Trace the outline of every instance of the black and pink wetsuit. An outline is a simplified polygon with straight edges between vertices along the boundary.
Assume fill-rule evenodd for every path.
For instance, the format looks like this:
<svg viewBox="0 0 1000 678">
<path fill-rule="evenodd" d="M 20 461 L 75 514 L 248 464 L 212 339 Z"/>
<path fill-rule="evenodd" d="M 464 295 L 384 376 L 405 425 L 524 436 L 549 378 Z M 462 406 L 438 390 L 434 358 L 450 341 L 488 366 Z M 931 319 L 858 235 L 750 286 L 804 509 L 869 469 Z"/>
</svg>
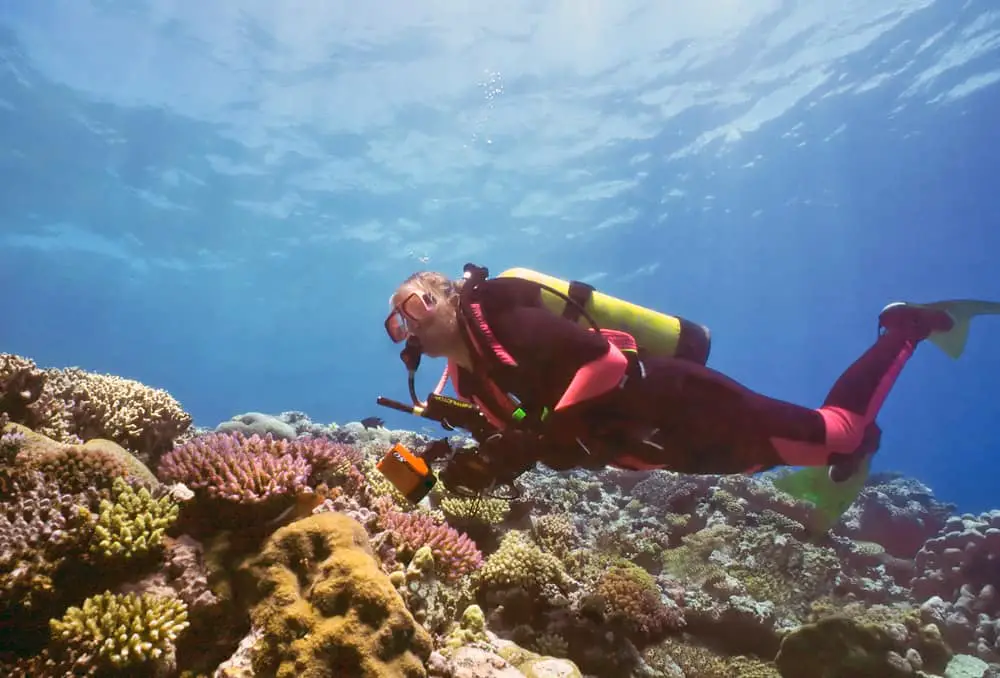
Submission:
<svg viewBox="0 0 1000 678">
<path fill-rule="evenodd" d="M 540 446 L 539 461 L 555 468 L 614 466 L 635 469 L 663 468 L 686 473 L 748 473 L 783 465 L 808 466 L 831 464 L 838 456 L 876 449 L 880 432 L 874 421 L 889 391 L 917 344 L 933 331 L 950 329 L 951 318 L 946 313 L 909 306 L 881 317 L 883 331 L 875 343 L 839 378 L 821 408 L 808 408 L 759 394 L 695 360 L 646 355 L 630 360 L 609 338 L 552 313 L 542 305 L 539 287 L 517 278 L 498 278 L 479 283 L 468 296 L 468 322 L 491 354 L 489 377 L 452 366 L 450 372 L 457 395 L 478 402 L 496 423 L 504 425 L 504 394 L 513 394 L 525 411 L 553 410 L 542 428 L 547 444 Z"/>
</svg>

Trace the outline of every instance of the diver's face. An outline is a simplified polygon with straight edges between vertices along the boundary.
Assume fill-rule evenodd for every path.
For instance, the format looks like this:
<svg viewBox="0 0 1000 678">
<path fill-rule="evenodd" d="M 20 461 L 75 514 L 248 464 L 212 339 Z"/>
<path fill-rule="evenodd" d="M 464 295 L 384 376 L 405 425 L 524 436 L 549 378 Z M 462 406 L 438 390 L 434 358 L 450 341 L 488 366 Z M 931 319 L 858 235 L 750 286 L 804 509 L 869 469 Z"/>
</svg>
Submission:
<svg viewBox="0 0 1000 678">
<path fill-rule="evenodd" d="M 454 305 L 447 300 L 440 300 L 418 288 L 402 288 L 392 298 L 393 307 L 385 323 L 387 332 L 393 341 L 400 342 L 412 336 L 419 340 L 424 354 L 433 357 L 447 356 L 460 339 Z"/>
</svg>

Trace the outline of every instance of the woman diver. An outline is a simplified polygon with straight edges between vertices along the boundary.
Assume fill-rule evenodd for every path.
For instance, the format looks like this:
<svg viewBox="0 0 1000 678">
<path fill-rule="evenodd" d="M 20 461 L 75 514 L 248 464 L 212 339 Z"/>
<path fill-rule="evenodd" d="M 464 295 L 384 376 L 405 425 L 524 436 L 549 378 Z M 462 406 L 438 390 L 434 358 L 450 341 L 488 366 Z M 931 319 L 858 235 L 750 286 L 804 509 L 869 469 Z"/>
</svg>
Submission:
<svg viewBox="0 0 1000 678">
<path fill-rule="evenodd" d="M 594 288 L 575 282 L 564 302 L 575 314 L 558 314 L 546 306 L 544 295 L 558 292 L 543 283 L 515 275 L 490 278 L 485 270 L 469 264 L 464 278 L 455 281 L 438 272 L 418 272 L 406 279 L 392 295 L 385 329 L 394 342 L 406 341 L 427 356 L 448 358 L 447 373 L 459 398 L 475 403 L 501 432 L 479 445 L 480 485 L 507 483 L 539 462 L 555 469 L 615 467 L 638 470 L 662 469 L 695 474 L 753 473 L 779 466 L 829 466 L 832 481 L 846 481 L 879 446 L 881 430 L 875 420 L 898 375 L 919 344 L 927 338 L 957 358 L 961 352 L 972 315 L 1000 312 L 1000 303 L 962 301 L 917 304 L 900 302 L 887 305 L 878 316 L 879 335 L 875 343 L 838 378 L 821 407 L 809 408 L 759 394 L 706 365 L 709 337 L 695 325 L 678 318 L 674 348 L 670 355 L 648 351 L 626 330 L 584 326 L 578 321 Z"/>
</svg>

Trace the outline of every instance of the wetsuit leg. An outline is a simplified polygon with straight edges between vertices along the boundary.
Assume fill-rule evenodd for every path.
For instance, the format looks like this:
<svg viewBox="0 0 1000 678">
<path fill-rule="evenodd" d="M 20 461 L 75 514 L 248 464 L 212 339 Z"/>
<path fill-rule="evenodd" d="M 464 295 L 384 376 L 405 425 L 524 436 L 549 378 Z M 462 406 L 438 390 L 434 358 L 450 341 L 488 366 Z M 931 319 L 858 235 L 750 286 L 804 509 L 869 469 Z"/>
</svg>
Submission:
<svg viewBox="0 0 1000 678">
<path fill-rule="evenodd" d="M 653 426 L 646 443 L 630 446 L 629 453 L 616 461 L 616 465 L 632 468 L 665 468 L 688 473 L 737 473 L 768 469 L 779 464 L 809 466 L 830 464 L 837 455 L 851 455 L 862 449 L 870 453 L 880 434 L 874 420 L 894 382 L 917 344 L 932 332 L 950 329 L 949 317 L 929 316 L 927 311 L 906 309 L 881 317 L 883 332 L 873 346 L 844 372 L 832 388 L 822 408 L 813 409 L 764 396 L 707 367 L 685 361 L 660 358 L 646 359 L 647 378 L 626 387 L 624 396 L 628 408 Z"/>
</svg>

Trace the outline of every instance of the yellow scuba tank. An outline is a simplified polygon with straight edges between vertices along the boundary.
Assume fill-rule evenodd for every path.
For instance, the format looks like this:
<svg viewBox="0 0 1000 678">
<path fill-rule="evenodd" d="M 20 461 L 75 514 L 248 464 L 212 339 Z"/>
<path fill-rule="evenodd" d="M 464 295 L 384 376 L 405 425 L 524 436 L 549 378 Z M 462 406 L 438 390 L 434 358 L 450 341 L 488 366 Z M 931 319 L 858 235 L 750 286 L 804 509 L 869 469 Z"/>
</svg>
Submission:
<svg viewBox="0 0 1000 678">
<path fill-rule="evenodd" d="M 646 353 L 689 360 L 703 364 L 707 362 L 711 345 L 710 331 L 704 326 L 679 317 L 658 312 L 597 291 L 590 285 L 576 281 L 566 281 L 525 268 L 512 268 L 501 273 L 498 277 L 513 277 L 532 281 L 542 286 L 541 293 L 543 304 L 554 313 L 571 319 L 586 327 L 590 327 L 590 322 L 575 304 L 569 303 L 566 297 L 578 303 L 600 328 L 627 332 Z M 546 287 L 559 293 L 550 292 Z"/>
</svg>

